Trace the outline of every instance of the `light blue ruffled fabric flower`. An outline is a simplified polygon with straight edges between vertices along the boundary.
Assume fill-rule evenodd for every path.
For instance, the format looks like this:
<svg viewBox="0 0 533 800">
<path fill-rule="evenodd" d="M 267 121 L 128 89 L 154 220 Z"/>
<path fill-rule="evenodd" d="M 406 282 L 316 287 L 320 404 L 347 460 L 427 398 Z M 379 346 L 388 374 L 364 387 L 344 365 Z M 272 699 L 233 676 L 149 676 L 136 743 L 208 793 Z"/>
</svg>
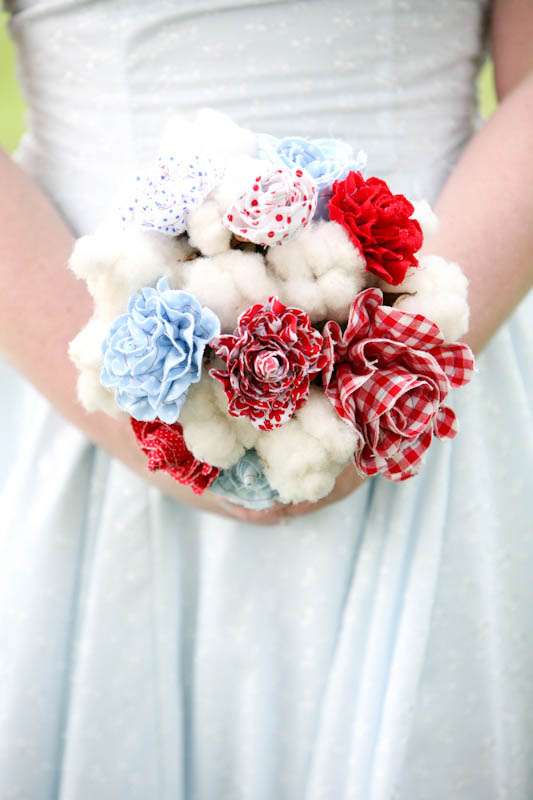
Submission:
<svg viewBox="0 0 533 800">
<path fill-rule="evenodd" d="M 214 484 L 210 487 L 212 491 L 230 501 L 252 510 L 263 510 L 273 505 L 278 499 L 278 493 L 270 486 L 264 473 L 262 463 L 254 449 L 247 451 L 235 466 L 221 472 Z"/>
<path fill-rule="evenodd" d="M 185 291 L 171 289 L 166 278 L 160 278 L 156 288 L 149 287 L 141 289 L 129 299 L 128 312 L 115 320 L 103 344 L 104 357 L 100 380 L 103 386 L 114 391 L 117 405 L 136 420 L 149 421 L 159 418 L 170 425 L 177 421 L 190 384 L 200 381 L 203 355 L 207 343 L 220 334 L 220 323 L 213 311 L 201 305 L 193 295 Z"/>
<path fill-rule="evenodd" d="M 330 138 L 308 139 L 301 137 L 286 137 L 281 139 L 262 133 L 258 138 L 258 157 L 265 159 L 277 164 L 303 168 L 313 177 L 318 187 L 319 197 L 315 217 L 323 218 L 327 217 L 327 205 L 331 196 L 331 189 L 333 182 L 346 176 L 348 172 L 362 169 L 366 163 L 366 154 L 361 150 L 355 157 L 352 147 L 346 142 Z"/>
</svg>

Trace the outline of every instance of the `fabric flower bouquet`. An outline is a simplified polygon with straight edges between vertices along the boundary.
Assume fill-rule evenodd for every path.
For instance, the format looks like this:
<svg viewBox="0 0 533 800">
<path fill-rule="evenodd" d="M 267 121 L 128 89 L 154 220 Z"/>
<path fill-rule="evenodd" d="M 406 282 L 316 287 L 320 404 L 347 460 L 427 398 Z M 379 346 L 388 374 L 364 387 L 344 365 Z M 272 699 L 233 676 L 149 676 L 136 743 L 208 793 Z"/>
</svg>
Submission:
<svg viewBox="0 0 533 800">
<path fill-rule="evenodd" d="M 217 111 L 202 110 L 193 118 L 176 118 L 166 127 L 154 167 L 136 175 L 116 206 L 93 234 L 78 239 L 69 262 L 72 271 L 86 282 L 94 301 L 94 316 L 70 344 L 70 355 L 79 370 L 78 395 L 86 410 L 127 415 L 150 470 L 163 470 L 198 494 L 210 489 L 250 508 L 266 508 L 274 502 L 316 501 L 331 492 L 337 477 L 351 463 L 361 476 L 382 475 L 397 482 L 415 474 L 433 437 L 450 438 L 457 433 L 455 414 L 445 403 L 450 389 L 468 383 L 475 366 L 470 348 L 456 341 L 468 327 L 467 281 L 458 266 L 434 255 L 420 255 L 424 235 L 436 221 L 426 202 L 413 205 L 378 178 L 363 176 L 365 159 L 344 142 L 330 139 L 276 138 L 245 130 Z"/>
</svg>

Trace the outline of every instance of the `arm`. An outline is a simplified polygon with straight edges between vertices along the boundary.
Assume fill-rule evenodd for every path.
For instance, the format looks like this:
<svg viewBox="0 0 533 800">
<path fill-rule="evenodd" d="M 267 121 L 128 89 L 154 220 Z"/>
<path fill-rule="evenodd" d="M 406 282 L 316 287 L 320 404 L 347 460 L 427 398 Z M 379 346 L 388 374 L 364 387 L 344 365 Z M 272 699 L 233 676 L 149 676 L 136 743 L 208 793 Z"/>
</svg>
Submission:
<svg viewBox="0 0 533 800">
<path fill-rule="evenodd" d="M 441 223 L 439 232 L 429 244 L 428 250 L 459 262 L 470 280 L 469 299 L 471 307 L 471 327 L 466 341 L 478 352 L 488 341 L 530 287 L 533 271 L 533 191 L 533 149 L 533 5 L 527 0 L 500 0 L 494 4 L 491 36 L 497 92 L 501 102 L 496 112 L 470 143 L 443 189 L 436 208 Z"/>
<path fill-rule="evenodd" d="M 0 350 L 50 401 L 62 415 L 79 428 L 93 441 L 172 498 L 203 509 L 241 518 L 246 514 L 210 495 L 198 497 L 187 487 L 181 486 L 164 473 L 150 474 L 146 469 L 144 456 L 138 448 L 127 421 L 117 421 L 103 414 L 87 414 L 77 401 L 75 388 L 77 374 L 67 355 L 68 343 L 86 322 L 91 313 L 92 302 L 82 282 L 76 279 L 65 267 L 73 244 L 73 237 L 53 207 L 26 174 L 0 151 L 0 308 Z"/>
<path fill-rule="evenodd" d="M 471 325 L 466 341 L 478 353 L 530 288 L 533 274 L 533 37 L 533 3 L 529 0 L 496 0 L 492 8 L 491 42 L 497 92 L 500 104 L 496 112 L 469 144 L 444 187 L 436 207 L 440 222 L 438 234 L 428 243 L 427 250 L 459 262 L 470 280 L 469 297 L 471 309 Z M 291 514 L 304 513 L 340 500 L 360 486 L 362 482 L 350 466 L 339 478 L 333 493 L 316 505 L 304 504 L 292 508 Z"/>
</svg>

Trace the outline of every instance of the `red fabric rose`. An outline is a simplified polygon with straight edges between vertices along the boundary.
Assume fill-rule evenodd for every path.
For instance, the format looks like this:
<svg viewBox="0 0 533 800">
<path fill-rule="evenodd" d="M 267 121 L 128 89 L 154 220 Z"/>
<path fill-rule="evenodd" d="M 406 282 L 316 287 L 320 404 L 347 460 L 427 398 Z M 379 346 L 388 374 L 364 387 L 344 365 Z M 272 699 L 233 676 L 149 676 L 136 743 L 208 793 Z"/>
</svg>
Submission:
<svg viewBox="0 0 533 800">
<path fill-rule="evenodd" d="M 354 245 L 360 250 L 366 261 L 366 269 L 374 273 L 391 285 L 397 285 L 402 282 L 409 267 L 419 265 L 415 253 L 421 248 L 423 239 L 421 228 L 418 221 L 410 218 L 414 211 L 413 205 L 402 195 L 393 195 L 385 181 L 374 177 L 365 180 L 361 173 L 352 171 L 342 180 L 334 182 L 332 190 L 333 194 L 329 204 L 330 219 L 342 225 L 349 235 Z"/>
<path fill-rule="evenodd" d="M 344 335 L 336 322 L 328 322 L 323 330 L 329 357 L 328 364 L 323 374 L 325 391 L 340 416 L 350 422 L 359 434 L 354 463 L 362 475 L 372 476 L 379 473 L 393 480 L 403 480 L 417 473 L 423 455 L 429 446 L 433 435 L 442 438 L 453 438 L 457 432 L 455 413 L 443 404 L 450 388 L 463 386 L 470 380 L 474 367 L 473 355 L 467 345 L 459 343 L 445 343 L 437 326 L 422 315 L 412 314 L 382 305 L 383 297 L 381 290 L 370 288 L 358 294 L 353 304 Z"/>
<path fill-rule="evenodd" d="M 220 336 L 212 345 L 217 355 L 226 362 L 226 369 L 213 369 L 210 374 L 222 383 L 228 400 L 228 412 L 235 417 L 247 417 L 260 430 L 270 430 L 282 426 L 308 398 L 310 378 L 324 369 L 323 338 L 311 325 L 309 316 L 298 308 L 288 308 L 275 297 L 271 297 L 266 304 L 255 304 L 240 316 L 235 334 Z"/>
<path fill-rule="evenodd" d="M 195 494 L 202 494 L 215 481 L 221 470 L 206 463 L 196 460 L 185 444 L 182 427 L 179 423 L 167 424 L 158 419 L 145 422 L 130 418 L 131 427 L 143 452 L 148 456 L 148 469 L 152 471 L 163 470 L 180 483 L 189 486 Z"/>
</svg>

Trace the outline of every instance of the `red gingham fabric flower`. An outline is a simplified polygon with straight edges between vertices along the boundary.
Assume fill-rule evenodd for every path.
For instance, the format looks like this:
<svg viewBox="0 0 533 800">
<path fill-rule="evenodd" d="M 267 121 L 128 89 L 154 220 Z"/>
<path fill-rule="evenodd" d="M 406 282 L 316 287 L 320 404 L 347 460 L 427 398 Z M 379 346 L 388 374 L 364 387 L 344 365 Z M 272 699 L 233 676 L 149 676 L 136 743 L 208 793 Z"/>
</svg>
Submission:
<svg viewBox="0 0 533 800">
<path fill-rule="evenodd" d="M 297 409 L 301 407 L 308 397 L 310 378 L 321 371 L 325 366 L 322 335 L 312 327 L 309 316 L 298 308 L 288 308 L 275 297 L 271 297 L 266 304 L 256 304 L 245 311 L 239 318 L 237 329 L 233 335 L 223 335 L 212 343 L 215 353 L 225 361 L 227 369 L 213 369 L 210 374 L 222 383 L 228 400 L 228 412 L 235 417 L 246 417 L 260 430 L 270 430 L 280 427 L 290 419 Z"/>
<path fill-rule="evenodd" d="M 433 435 L 439 438 L 453 438 L 457 432 L 455 413 L 443 404 L 451 387 L 461 387 L 470 381 L 474 367 L 473 355 L 467 345 L 459 343 L 445 343 L 437 326 L 427 318 L 382 305 L 383 295 L 379 289 L 371 288 L 358 294 L 352 307 L 344 334 L 337 323 L 330 321 L 325 325 L 324 336 L 328 358 L 323 377 L 326 394 L 335 407 L 338 414 L 354 426 L 360 436 L 355 455 L 355 465 L 362 475 L 372 476 L 379 473 L 393 480 L 403 480 L 417 473 L 423 455 L 429 446 Z"/>
<path fill-rule="evenodd" d="M 409 267 L 419 265 L 415 253 L 421 248 L 423 240 L 422 231 L 418 221 L 410 218 L 414 211 L 413 205 L 401 194 L 393 195 L 385 181 L 374 177 L 365 180 L 361 173 L 352 171 L 344 179 L 333 184 L 333 193 L 329 205 L 330 219 L 342 225 L 366 260 L 366 269 L 393 285 L 397 285 L 402 282 Z"/>
<path fill-rule="evenodd" d="M 221 470 L 206 463 L 196 460 L 185 444 L 182 427 L 179 423 L 169 424 L 157 420 L 145 422 L 130 418 L 130 424 L 141 448 L 148 458 L 148 469 L 152 471 L 163 470 L 180 483 L 189 486 L 195 494 L 202 494 L 215 481 Z"/>
</svg>

